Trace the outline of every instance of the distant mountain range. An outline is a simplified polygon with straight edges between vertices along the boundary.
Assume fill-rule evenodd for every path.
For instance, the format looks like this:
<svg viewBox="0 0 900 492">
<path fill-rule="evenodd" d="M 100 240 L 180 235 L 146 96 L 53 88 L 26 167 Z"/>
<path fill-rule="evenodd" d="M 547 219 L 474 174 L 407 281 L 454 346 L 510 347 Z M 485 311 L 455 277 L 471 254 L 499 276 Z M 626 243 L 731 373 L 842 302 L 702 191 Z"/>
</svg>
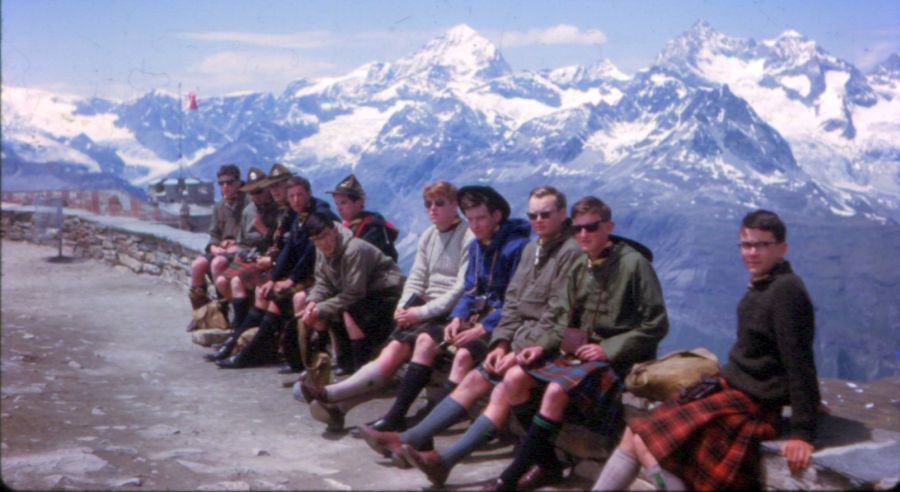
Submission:
<svg viewBox="0 0 900 492">
<path fill-rule="evenodd" d="M 818 309 L 817 358 L 823 375 L 864 379 L 900 373 L 897 350 L 900 339 L 900 261 L 900 56 L 895 54 L 867 75 L 792 30 L 764 41 L 727 37 L 702 21 L 667 44 L 653 65 L 628 77 L 609 62 L 536 71 L 513 71 L 495 46 L 466 25 L 456 26 L 409 56 L 390 62 L 369 63 L 341 77 L 295 81 L 279 95 L 260 93 L 200 99 L 198 110 L 183 111 L 176 96 L 157 91 L 127 102 L 72 97 L 23 87 L 3 87 L 3 188 L 121 185 L 141 187 L 158 177 L 177 173 L 180 153 L 190 175 L 211 177 L 223 162 L 265 168 L 280 161 L 310 178 L 318 195 L 352 171 L 370 192 L 369 205 L 386 213 L 403 231 L 401 263 L 409 265 L 418 233 L 428 224 L 425 215 L 408 211 L 419 206 L 421 185 L 437 178 L 460 183 L 491 183 L 508 196 L 516 212 L 522 214 L 529 188 L 548 182 L 566 191 L 572 201 L 588 193 L 602 197 L 612 205 L 620 232 L 652 246 L 674 325 L 663 349 L 704 344 L 723 356 L 734 337 L 734 310 L 746 280 L 736 252 L 737 223 L 747 210 L 764 206 L 782 213 L 790 227 L 791 260 L 808 285 Z"/>
</svg>

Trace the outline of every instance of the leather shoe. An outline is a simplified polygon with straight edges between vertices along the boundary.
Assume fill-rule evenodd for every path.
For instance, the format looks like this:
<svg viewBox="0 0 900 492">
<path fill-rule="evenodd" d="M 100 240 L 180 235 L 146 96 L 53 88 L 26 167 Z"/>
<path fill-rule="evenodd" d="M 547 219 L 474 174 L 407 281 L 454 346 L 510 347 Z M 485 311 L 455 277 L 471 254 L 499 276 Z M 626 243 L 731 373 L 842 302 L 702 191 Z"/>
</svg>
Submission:
<svg viewBox="0 0 900 492">
<path fill-rule="evenodd" d="M 404 419 L 399 422 L 395 422 L 382 418 L 368 425 L 372 429 L 382 432 L 401 432 L 406 430 L 405 419 Z"/>
<path fill-rule="evenodd" d="M 299 389 L 304 399 L 307 403 L 311 403 L 314 401 L 320 401 L 324 403 L 328 402 L 325 389 L 306 382 L 307 381 L 303 380 L 299 382 Z"/>
<path fill-rule="evenodd" d="M 433 451 L 418 451 L 408 444 L 401 445 L 401 451 L 406 460 L 424 473 L 432 484 L 440 486 L 444 484 L 451 470 L 451 469 L 444 464 L 437 452 Z"/>
<path fill-rule="evenodd" d="M 249 367 L 245 360 L 240 357 L 240 355 L 234 355 L 221 360 L 216 361 L 217 367 L 224 369 L 238 369 L 242 368 Z"/>
<path fill-rule="evenodd" d="M 564 477 L 562 468 L 556 467 L 548 468 L 535 464 L 518 480 L 517 487 L 518 490 L 534 490 L 545 486 L 558 484 L 563 481 Z"/>
<path fill-rule="evenodd" d="M 327 424 L 326 430 L 329 432 L 339 432 L 343 430 L 344 426 L 344 414 L 336 405 L 324 403 L 319 400 L 314 400 L 309 406 L 312 417 L 316 420 Z"/>
<path fill-rule="evenodd" d="M 516 489 L 508 484 L 501 478 L 497 478 L 497 479 L 490 483 L 482 487 L 481 492 L 495 492 L 508 491 L 512 492 L 516 490 Z"/>
<path fill-rule="evenodd" d="M 360 429 L 360 434 L 371 449 L 385 457 L 390 457 L 392 453 L 401 453 L 401 444 L 399 433 L 393 432 L 379 432 L 364 424 Z"/>
</svg>

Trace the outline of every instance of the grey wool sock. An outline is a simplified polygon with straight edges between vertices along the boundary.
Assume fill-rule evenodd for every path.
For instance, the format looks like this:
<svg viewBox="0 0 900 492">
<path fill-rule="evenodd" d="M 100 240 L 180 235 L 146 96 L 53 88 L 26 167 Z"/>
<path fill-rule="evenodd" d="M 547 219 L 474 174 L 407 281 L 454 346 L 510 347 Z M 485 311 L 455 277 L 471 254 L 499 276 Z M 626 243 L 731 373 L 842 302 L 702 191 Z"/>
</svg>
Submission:
<svg viewBox="0 0 900 492">
<path fill-rule="evenodd" d="M 604 466 L 600 475 L 596 482 L 592 487 L 592 491 L 618 490 L 622 490 L 629 486 L 637 476 L 640 469 L 640 464 L 637 458 L 626 453 L 617 447 Z"/>
<path fill-rule="evenodd" d="M 680 478 L 674 474 L 662 468 L 658 464 L 648 468 L 645 472 L 645 476 L 658 490 L 675 491 L 682 491 L 686 490 L 686 486 Z"/>
<path fill-rule="evenodd" d="M 431 437 L 452 425 L 468 415 L 468 411 L 451 397 L 448 396 L 441 401 L 419 424 L 408 430 L 400 434 L 401 442 L 409 444 L 416 449 L 420 449 Z"/>
<path fill-rule="evenodd" d="M 439 452 L 442 461 L 448 467 L 454 466 L 473 451 L 491 440 L 497 430 L 497 426 L 486 416 L 482 414 L 477 418 L 461 437 L 445 450 Z"/>
<path fill-rule="evenodd" d="M 366 364 L 345 380 L 326 386 L 326 391 L 328 402 L 340 402 L 361 395 L 369 393 L 383 386 L 387 380 L 382 374 L 381 370 L 375 361 Z"/>
</svg>

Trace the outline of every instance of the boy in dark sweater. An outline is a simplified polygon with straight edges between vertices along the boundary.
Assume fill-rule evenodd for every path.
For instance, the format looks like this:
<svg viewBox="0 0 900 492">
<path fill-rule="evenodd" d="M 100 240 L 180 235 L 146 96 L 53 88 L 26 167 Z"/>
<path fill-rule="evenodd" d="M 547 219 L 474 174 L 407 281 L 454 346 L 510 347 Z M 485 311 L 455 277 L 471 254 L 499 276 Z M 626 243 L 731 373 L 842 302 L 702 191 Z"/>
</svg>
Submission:
<svg viewBox="0 0 900 492">
<path fill-rule="evenodd" d="M 631 420 L 622 440 L 601 473 L 594 490 L 624 489 L 634 479 L 642 464 L 650 481 L 663 489 L 719 489 L 758 488 L 759 441 L 776 437 L 775 427 L 783 404 L 792 406 L 791 432 L 781 451 L 793 472 L 809 466 L 816 430 L 817 411 L 820 399 L 813 355 L 814 321 L 813 307 L 802 280 L 794 274 L 784 256 L 787 250 L 785 225 L 777 215 L 769 211 L 759 210 L 748 214 L 742 221 L 739 246 L 742 259 L 751 276 L 747 292 L 738 306 L 738 329 L 737 340 L 717 381 L 700 383 L 685 394 L 703 394 L 695 399 L 688 396 L 663 404 L 647 416 Z"/>
</svg>

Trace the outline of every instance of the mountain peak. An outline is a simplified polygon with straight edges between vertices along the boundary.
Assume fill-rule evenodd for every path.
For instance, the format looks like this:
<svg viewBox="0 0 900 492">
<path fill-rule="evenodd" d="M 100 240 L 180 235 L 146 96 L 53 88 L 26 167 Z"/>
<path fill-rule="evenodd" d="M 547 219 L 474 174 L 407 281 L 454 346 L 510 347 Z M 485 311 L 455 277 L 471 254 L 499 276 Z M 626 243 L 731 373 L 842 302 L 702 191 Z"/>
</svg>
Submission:
<svg viewBox="0 0 900 492">
<path fill-rule="evenodd" d="M 755 48 L 755 42 L 751 39 L 746 39 L 730 37 L 716 30 L 705 20 L 698 20 L 690 29 L 678 37 L 668 42 L 665 49 L 657 56 L 656 64 L 680 65 L 685 64 L 690 66 L 694 64 L 698 55 L 704 52 L 717 53 L 742 56 Z"/>
<path fill-rule="evenodd" d="M 421 49 L 417 53 L 398 62 L 399 66 L 406 66 L 406 72 L 410 75 L 420 72 L 428 71 L 439 66 L 466 77 L 492 78 L 509 73 L 511 70 L 495 45 L 466 24 L 460 24 L 449 29 L 442 35 L 431 40 Z"/>
</svg>

